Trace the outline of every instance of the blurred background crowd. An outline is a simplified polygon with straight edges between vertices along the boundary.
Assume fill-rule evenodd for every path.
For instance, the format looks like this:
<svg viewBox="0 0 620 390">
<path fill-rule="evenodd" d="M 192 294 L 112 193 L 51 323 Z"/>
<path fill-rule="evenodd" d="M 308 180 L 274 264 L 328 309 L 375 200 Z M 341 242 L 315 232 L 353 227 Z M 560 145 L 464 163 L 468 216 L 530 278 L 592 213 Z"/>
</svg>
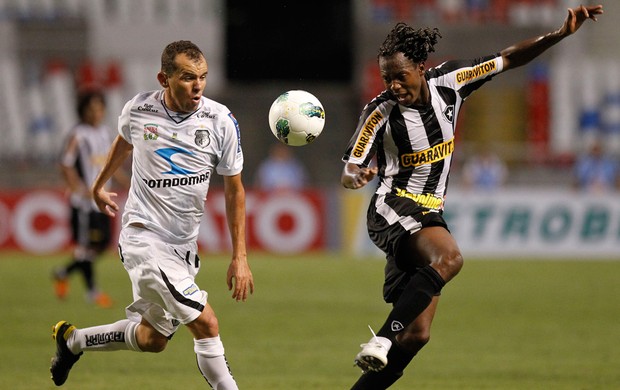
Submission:
<svg viewBox="0 0 620 390">
<path fill-rule="evenodd" d="M 276 159 L 291 158 L 299 165 L 301 187 L 327 194 L 339 187 L 342 155 L 364 104 L 383 89 L 376 62 L 376 50 L 391 27 L 400 20 L 416 26 L 438 27 L 443 37 L 426 65 L 434 66 L 447 59 L 476 57 L 494 53 L 518 41 L 561 27 L 567 9 L 581 3 L 573 0 L 321 0 L 309 2 L 283 1 L 199 0 L 0 0 L 0 189 L 4 191 L 62 187 L 57 163 L 64 136 L 77 121 L 76 92 L 95 87 L 105 92 L 107 106 L 106 123 L 113 129 L 123 104 L 139 91 L 159 88 L 156 79 L 162 47 L 176 39 L 190 39 L 202 48 L 210 65 L 206 95 L 227 105 L 239 121 L 246 160 L 244 175 L 247 187 L 260 189 L 265 162 L 273 151 Z M 460 118 L 450 189 L 492 191 L 498 188 L 534 191 L 583 189 L 595 193 L 618 190 L 620 143 L 620 48 L 614 41 L 616 16 L 620 10 L 618 2 L 604 2 L 605 16 L 528 65 L 497 78 L 468 99 Z M 279 153 L 267 122 L 268 107 L 281 92 L 291 89 L 306 89 L 319 98 L 326 109 L 326 125 L 322 135 L 310 145 Z"/>
</svg>

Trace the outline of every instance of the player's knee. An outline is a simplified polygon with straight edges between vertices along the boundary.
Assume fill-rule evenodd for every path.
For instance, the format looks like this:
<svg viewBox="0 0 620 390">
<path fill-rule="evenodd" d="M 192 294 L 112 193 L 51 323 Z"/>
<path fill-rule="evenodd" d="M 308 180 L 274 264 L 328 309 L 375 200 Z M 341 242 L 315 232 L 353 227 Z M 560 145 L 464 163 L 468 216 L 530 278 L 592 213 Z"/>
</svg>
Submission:
<svg viewBox="0 0 620 390">
<path fill-rule="evenodd" d="M 187 325 L 195 338 L 198 339 L 212 337 L 219 335 L 219 326 L 217 318 L 212 312 L 210 315 L 202 315 L 192 322 Z"/>
<path fill-rule="evenodd" d="M 442 256 L 440 260 L 437 264 L 440 270 L 440 273 L 445 280 L 447 282 L 458 274 L 462 268 L 464 261 L 461 253 L 457 250 L 452 250 Z"/>
</svg>

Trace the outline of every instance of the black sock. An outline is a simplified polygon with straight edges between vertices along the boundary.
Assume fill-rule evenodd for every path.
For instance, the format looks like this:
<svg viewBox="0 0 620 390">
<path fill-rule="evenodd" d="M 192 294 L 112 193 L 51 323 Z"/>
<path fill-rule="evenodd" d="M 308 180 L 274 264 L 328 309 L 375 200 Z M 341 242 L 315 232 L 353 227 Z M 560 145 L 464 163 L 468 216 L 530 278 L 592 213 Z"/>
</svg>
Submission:
<svg viewBox="0 0 620 390">
<path fill-rule="evenodd" d="M 88 291 L 92 291 L 95 289 L 94 274 L 92 261 L 89 260 L 79 261 L 79 268 L 83 276 Z"/>
<path fill-rule="evenodd" d="M 399 379 L 403 375 L 403 371 L 411 361 L 415 355 L 401 347 L 398 343 L 393 343 L 387 356 L 388 358 L 388 364 L 384 369 L 378 372 L 374 372 L 370 371 L 363 374 L 353 386 L 351 390 L 381 390 L 386 389 Z"/>
<path fill-rule="evenodd" d="M 377 332 L 377 336 L 389 338 L 394 344 L 396 335 L 404 329 L 416 319 L 429 305 L 433 297 L 439 294 L 445 283 L 442 277 L 429 265 L 419 270 L 410 280 L 400 297 L 399 297 L 382 328 Z"/>
</svg>

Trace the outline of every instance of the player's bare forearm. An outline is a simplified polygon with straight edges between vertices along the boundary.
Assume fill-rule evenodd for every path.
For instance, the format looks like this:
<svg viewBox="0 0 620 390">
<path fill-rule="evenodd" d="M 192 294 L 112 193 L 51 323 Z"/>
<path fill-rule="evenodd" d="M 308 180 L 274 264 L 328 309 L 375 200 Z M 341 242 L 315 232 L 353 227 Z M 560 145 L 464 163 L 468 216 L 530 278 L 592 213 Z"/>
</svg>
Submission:
<svg viewBox="0 0 620 390">
<path fill-rule="evenodd" d="M 566 37 L 576 32 L 586 20 L 590 19 L 596 21 L 598 15 L 603 14 L 603 5 L 587 6 L 582 6 L 572 9 L 568 9 L 568 14 L 561 28 L 557 30 L 544 35 L 526 40 L 511 46 L 501 51 L 504 63 L 504 70 L 512 69 L 526 64 Z"/>
<path fill-rule="evenodd" d="M 245 210 L 245 192 L 240 175 L 228 176 L 224 177 L 224 182 L 226 209 L 227 220 L 232 242 L 232 256 L 230 265 L 227 274 L 227 283 L 229 290 L 233 291 L 232 297 L 238 301 L 245 301 L 249 294 L 253 293 L 254 287 L 253 277 L 247 260 L 247 256 L 245 236 L 246 235 L 245 222 L 246 215 Z"/>
<path fill-rule="evenodd" d="M 62 175 L 71 193 L 80 194 L 80 195 L 90 197 L 90 190 L 84 181 L 80 177 L 76 169 L 72 167 L 61 165 L 61 169 Z"/>
<path fill-rule="evenodd" d="M 344 187 L 350 189 L 358 189 L 364 186 L 375 177 L 378 171 L 378 167 L 368 168 L 361 168 L 356 164 L 350 163 L 346 163 L 341 176 L 341 182 Z"/>
<path fill-rule="evenodd" d="M 118 194 L 105 191 L 105 185 L 115 173 L 125 160 L 132 152 L 133 146 L 127 142 L 121 137 L 117 136 L 112 145 L 104 166 L 93 184 L 92 190 L 93 198 L 100 211 L 112 217 L 115 216 L 115 212 L 119 210 L 118 205 L 111 199 Z"/>
</svg>

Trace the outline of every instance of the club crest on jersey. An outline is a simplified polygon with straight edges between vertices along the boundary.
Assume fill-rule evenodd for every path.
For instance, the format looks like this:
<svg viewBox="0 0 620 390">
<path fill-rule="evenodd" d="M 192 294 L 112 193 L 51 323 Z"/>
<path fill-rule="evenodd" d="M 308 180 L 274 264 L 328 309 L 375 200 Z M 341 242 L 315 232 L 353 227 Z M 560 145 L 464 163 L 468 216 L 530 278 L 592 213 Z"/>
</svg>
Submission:
<svg viewBox="0 0 620 390">
<path fill-rule="evenodd" d="M 148 123 L 144 125 L 144 140 L 157 140 L 158 136 L 158 124 Z"/>
<path fill-rule="evenodd" d="M 198 147 L 204 148 L 210 144 L 209 130 L 199 129 L 195 131 L 195 143 Z"/>
<path fill-rule="evenodd" d="M 443 111 L 443 116 L 449 123 L 453 123 L 454 117 L 454 105 L 447 105 Z"/>
</svg>

